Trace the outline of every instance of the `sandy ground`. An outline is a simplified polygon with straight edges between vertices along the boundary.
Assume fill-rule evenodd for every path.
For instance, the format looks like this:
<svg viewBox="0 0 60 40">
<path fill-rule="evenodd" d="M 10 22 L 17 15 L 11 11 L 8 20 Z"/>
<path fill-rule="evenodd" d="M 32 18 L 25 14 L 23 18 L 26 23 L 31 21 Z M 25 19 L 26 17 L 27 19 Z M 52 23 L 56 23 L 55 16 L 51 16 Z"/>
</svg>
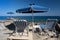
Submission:
<svg viewBox="0 0 60 40">
<path fill-rule="evenodd" d="M 4 23 L 0 23 L 0 40 L 7 40 L 7 36 L 8 38 L 9 34 L 7 34 L 11 32 L 5 27 Z M 6 22 L 6 24 L 7 24 L 7 23 Z"/>
<path fill-rule="evenodd" d="M 29 36 L 30 40 L 44 40 L 42 39 L 49 37 L 47 36 L 42 36 L 35 33 L 29 32 Z M 3 30 L 0 30 L 0 40 L 7 40 L 7 39 L 9 36 L 9 34 L 5 34 L 9 32 L 9 31 L 5 30 L 7 31 Z M 47 40 L 58 40 L 55 38 L 50 38 Z"/>
<path fill-rule="evenodd" d="M 12 32 L 13 31 L 6 30 L 0 30 L 0 40 L 7 40 L 7 37 L 10 35 L 8 34 Z"/>
<path fill-rule="evenodd" d="M 56 38 L 51 38 L 47 36 L 42 36 L 34 33 L 33 35 L 33 37 L 34 35 L 33 40 L 59 40 Z"/>
</svg>

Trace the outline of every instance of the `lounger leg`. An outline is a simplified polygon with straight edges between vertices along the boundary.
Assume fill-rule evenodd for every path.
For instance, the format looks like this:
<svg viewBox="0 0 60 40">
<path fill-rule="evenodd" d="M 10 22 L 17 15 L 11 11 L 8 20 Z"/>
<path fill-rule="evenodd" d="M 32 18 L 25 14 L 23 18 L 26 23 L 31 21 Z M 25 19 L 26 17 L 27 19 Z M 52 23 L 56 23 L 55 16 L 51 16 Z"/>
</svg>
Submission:
<svg viewBox="0 0 60 40">
<path fill-rule="evenodd" d="M 23 31 L 22 34 L 23 36 Z"/>
<path fill-rule="evenodd" d="M 28 30 L 27 32 L 27 37 L 28 35 Z"/>
<path fill-rule="evenodd" d="M 10 40 L 8 37 L 7 40 Z"/>
</svg>

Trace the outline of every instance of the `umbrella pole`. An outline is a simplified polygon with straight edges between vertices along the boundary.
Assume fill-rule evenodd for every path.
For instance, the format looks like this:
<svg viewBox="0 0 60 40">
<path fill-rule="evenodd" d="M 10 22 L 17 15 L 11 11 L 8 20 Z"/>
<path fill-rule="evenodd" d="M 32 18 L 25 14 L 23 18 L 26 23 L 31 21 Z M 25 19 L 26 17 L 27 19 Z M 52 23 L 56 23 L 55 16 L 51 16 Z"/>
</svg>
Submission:
<svg viewBox="0 0 60 40">
<path fill-rule="evenodd" d="M 33 10 L 32 13 L 32 32 L 34 32 L 34 19 Z"/>
</svg>

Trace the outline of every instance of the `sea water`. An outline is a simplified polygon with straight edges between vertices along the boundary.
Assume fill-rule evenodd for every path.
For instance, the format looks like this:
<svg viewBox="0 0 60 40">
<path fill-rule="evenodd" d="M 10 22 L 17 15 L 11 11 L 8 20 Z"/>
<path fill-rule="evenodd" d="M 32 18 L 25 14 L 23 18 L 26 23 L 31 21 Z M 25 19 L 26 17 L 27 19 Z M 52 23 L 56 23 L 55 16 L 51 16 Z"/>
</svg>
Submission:
<svg viewBox="0 0 60 40">
<path fill-rule="evenodd" d="M 60 16 L 34 16 L 34 20 L 35 22 L 43 20 L 43 21 L 49 19 L 59 19 L 60 21 Z M 24 19 L 28 21 L 32 21 L 32 16 L 0 16 L 0 20 L 5 20 L 9 18 L 15 18 Z"/>
</svg>

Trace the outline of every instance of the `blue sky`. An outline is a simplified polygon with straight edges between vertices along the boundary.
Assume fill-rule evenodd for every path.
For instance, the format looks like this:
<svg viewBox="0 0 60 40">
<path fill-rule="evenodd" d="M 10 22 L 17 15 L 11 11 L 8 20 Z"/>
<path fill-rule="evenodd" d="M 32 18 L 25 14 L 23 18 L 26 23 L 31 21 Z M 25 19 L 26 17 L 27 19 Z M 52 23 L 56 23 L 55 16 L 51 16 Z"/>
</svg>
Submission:
<svg viewBox="0 0 60 40">
<path fill-rule="evenodd" d="M 13 13 L 12 15 L 23 16 L 29 16 L 27 14 L 16 14 L 17 13 L 15 11 L 18 9 L 22 8 L 29 5 L 31 3 L 36 3 L 34 4 L 44 6 L 50 8 L 50 9 L 47 13 L 43 13 L 39 14 L 41 13 L 35 14 L 33 15 L 36 16 L 60 16 L 60 0 L 0 0 L 0 16 L 8 16 L 7 13 L 7 12 L 11 12 L 15 13 L 14 15 Z M 30 17 L 31 14 L 29 14 Z M 8 14 L 10 15 L 11 15 L 11 14 Z"/>
</svg>

